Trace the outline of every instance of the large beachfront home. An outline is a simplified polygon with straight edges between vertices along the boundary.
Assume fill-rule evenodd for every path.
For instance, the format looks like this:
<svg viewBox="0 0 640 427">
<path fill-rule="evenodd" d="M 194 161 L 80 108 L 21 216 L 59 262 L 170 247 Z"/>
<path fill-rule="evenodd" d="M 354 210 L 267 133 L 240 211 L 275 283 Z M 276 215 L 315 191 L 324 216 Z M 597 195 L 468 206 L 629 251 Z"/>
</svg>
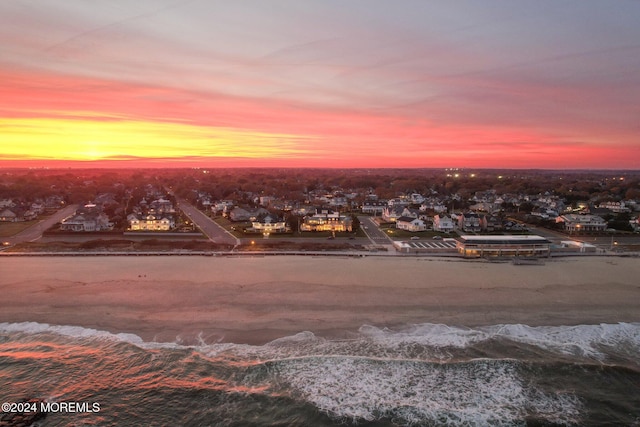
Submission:
<svg viewBox="0 0 640 427">
<path fill-rule="evenodd" d="M 112 224 L 109 223 L 109 218 L 101 209 L 101 208 L 93 204 L 88 204 L 76 210 L 75 214 L 65 219 L 61 222 L 60 229 L 64 231 L 85 232 L 91 232 L 108 230 L 112 228 Z"/>
<path fill-rule="evenodd" d="M 135 214 L 130 214 L 127 218 L 129 225 L 129 230 L 134 231 L 168 231 L 175 228 L 175 221 L 173 216 L 168 214 L 164 215 L 146 214 L 148 215 L 139 216 Z"/>
<path fill-rule="evenodd" d="M 396 224 L 396 228 L 412 232 L 426 231 L 427 227 L 425 223 L 422 219 L 404 216 L 397 219 Z"/>
<path fill-rule="evenodd" d="M 526 257 L 548 257 L 550 253 L 551 242 L 543 237 L 534 235 L 492 235 L 474 236 L 462 235 L 457 240 L 456 246 L 459 253 L 465 257 L 503 257 L 507 256 Z"/>
<path fill-rule="evenodd" d="M 567 214 L 561 216 L 556 219 L 556 222 L 563 222 L 565 231 L 572 232 L 596 232 L 605 231 L 607 228 L 607 223 L 601 216 L 586 214 L 588 215 L 574 214 Z"/>
<path fill-rule="evenodd" d="M 249 232 L 261 233 L 265 235 L 280 233 L 285 233 L 291 231 L 287 226 L 286 222 L 282 219 L 276 217 L 272 215 L 262 215 L 254 221 L 252 221 L 252 227 L 247 229 L 246 231 Z"/>
<path fill-rule="evenodd" d="M 352 221 L 351 217 L 342 215 L 338 212 L 334 212 L 330 210 L 322 210 L 318 209 L 315 214 L 305 217 L 303 222 L 300 227 L 301 231 L 332 231 L 337 232 L 352 231 Z"/>
</svg>

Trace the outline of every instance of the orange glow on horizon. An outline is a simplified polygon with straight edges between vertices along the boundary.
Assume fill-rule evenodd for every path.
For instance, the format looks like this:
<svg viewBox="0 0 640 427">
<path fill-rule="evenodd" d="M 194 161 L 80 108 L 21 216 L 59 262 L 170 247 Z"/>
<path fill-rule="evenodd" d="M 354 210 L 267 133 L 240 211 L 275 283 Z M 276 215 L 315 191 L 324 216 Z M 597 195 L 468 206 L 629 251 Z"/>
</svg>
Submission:
<svg viewBox="0 0 640 427">
<path fill-rule="evenodd" d="M 18 118 L 0 119 L 4 141 L 0 159 L 31 160 L 94 161 L 100 160 L 140 158 L 153 159 L 174 159 L 200 157 L 227 158 L 231 157 L 254 158 L 288 158 L 303 154 L 294 141 L 299 138 L 293 135 L 273 134 L 221 128 L 214 128 L 181 123 L 159 122 L 132 120 L 97 120 L 85 114 L 86 118 Z"/>
<path fill-rule="evenodd" d="M 249 167 L 390 168 L 403 167 L 416 168 L 441 167 L 574 169 L 637 168 L 640 149 L 635 140 L 623 135 L 613 143 L 606 137 L 606 132 L 594 126 L 578 136 L 563 128 L 533 126 L 529 124 L 481 123 L 437 119 L 411 111 L 408 115 L 374 108 L 353 108 L 295 104 L 257 98 L 246 98 L 171 88 L 31 72 L 0 72 L 0 88 L 5 96 L 0 103 L 0 167 Z"/>
</svg>

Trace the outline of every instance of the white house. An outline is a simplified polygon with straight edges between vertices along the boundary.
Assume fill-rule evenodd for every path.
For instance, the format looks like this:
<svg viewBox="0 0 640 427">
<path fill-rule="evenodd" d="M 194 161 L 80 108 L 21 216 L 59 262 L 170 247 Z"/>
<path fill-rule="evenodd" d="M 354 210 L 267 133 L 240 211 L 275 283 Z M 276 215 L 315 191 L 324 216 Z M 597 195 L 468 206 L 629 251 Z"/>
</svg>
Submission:
<svg viewBox="0 0 640 427">
<path fill-rule="evenodd" d="M 434 231 L 446 232 L 450 232 L 454 230 L 455 226 L 454 222 L 450 217 L 446 215 L 442 215 L 438 214 L 433 217 L 433 227 Z"/>
<path fill-rule="evenodd" d="M 366 214 L 373 214 L 375 215 L 384 213 L 382 212 L 387 208 L 387 203 L 383 201 L 373 200 L 365 200 L 362 207 L 362 212 Z"/>
<path fill-rule="evenodd" d="M 560 216 L 556 220 L 556 222 L 563 222 L 565 231 L 572 232 L 582 232 L 605 231 L 607 228 L 607 223 L 601 216 L 593 215 L 568 214 Z"/>
<path fill-rule="evenodd" d="M 607 209 L 615 213 L 624 213 L 632 211 L 626 205 L 624 201 L 616 202 L 610 201 L 608 202 L 602 203 L 597 207 Z"/>
<path fill-rule="evenodd" d="M 282 233 L 290 231 L 288 228 L 284 219 L 279 219 L 270 215 L 266 215 L 259 218 L 252 222 L 252 227 L 246 231 L 263 233 L 265 235 L 276 233 Z"/>
<path fill-rule="evenodd" d="M 340 232 L 347 231 L 352 231 L 352 221 L 351 217 L 342 215 L 338 212 L 334 212 L 327 210 L 319 210 L 314 215 L 305 217 L 303 222 L 300 227 L 301 231 L 336 231 Z"/>
<path fill-rule="evenodd" d="M 107 230 L 111 228 L 108 216 L 101 211 L 102 210 L 95 205 L 85 205 L 84 207 L 77 210 L 75 214 L 65 219 L 61 222 L 60 229 L 65 231 L 86 232 L 90 232 Z"/>
<path fill-rule="evenodd" d="M 427 227 L 425 223 L 422 219 L 403 216 L 397 219 L 396 224 L 396 228 L 412 232 L 425 231 Z"/>
<path fill-rule="evenodd" d="M 131 213 L 127 218 L 129 223 L 129 230 L 136 231 L 168 231 L 175 228 L 175 222 L 172 215 L 158 216 L 151 214 L 141 217 Z"/>
</svg>

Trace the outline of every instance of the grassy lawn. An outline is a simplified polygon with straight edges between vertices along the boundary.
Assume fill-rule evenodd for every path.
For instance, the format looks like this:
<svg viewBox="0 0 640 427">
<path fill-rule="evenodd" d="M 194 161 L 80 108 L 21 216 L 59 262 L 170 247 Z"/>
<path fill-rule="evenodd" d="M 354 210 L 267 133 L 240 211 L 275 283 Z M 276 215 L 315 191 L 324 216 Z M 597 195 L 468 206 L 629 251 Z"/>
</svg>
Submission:
<svg viewBox="0 0 640 427">
<path fill-rule="evenodd" d="M 0 237 L 9 237 L 14 235 L 18 233 L 39 222 L 39 220 L 32 220 L 34 221 L 16 222 L 0 222 Z"/>
</svg>

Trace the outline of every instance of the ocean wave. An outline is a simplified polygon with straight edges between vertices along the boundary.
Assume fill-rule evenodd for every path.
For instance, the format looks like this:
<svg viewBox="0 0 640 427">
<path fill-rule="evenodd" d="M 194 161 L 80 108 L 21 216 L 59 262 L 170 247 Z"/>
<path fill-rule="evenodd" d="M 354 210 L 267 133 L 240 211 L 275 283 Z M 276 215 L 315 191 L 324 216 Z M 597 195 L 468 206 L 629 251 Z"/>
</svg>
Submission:
<svg viewBox="0 0 640 427">
<path fill-rule="evenodd" d="M 602 398 L 603 387 L 614 384 L 608 392 L 618 408 L 621 399 L 627 399 L 629 408 L 637 407 L 632 382 L 640 373 L 640 323 L 534 327 L 515 324 L 468 328 L 434 324 L 411 325 L 399 331 L 364 325 L 353 339 L 333 340 L 317 336 L 308 331 L 281 338 L 260 346 L 230 343 L 200 344 L 187 346 L 177 343 L 145 342 L 135 334 L 114 334 L 96 329 L 26 322 L 0 324 L 0 346 L 5 345 L 7 361 L 17 360 L 27 353 L 30 357 L 11 366 L 19 370 L 27 362 L 41 370 L 30 368 L 16 376 L 39 372 L 32 380 L 41 385 L 41 375 L 52 375 L 52 367 L 57 366 L 59 378 L 73 377 L 78 381 L 86 377 L 86 370 L 98 369 L 97 378 L 117 371 L 132 389 L 143 393 L 161 383 L 163 392 L 182 393 L 220 392 L 241 402 L 253 400 L 253 395 L 275 402 L 283 396 L 303 408 L 310 405 L 338 422 L 357 425 L 363 421 L 386 420 L 395 425 L 486 425 L 503 426 L 535 424 L 580 425 L 589 415 L 589 404 Z M 61 343 L 77 357 L 57 365 L 58 358 L 33 358 L 37 351 L 49 355 L 56 347 L 49 342 Z M 632 369 L 600 365 L 599 361 L 622 351 L 634 363 Z M 88 380 L 81 388 L 73 383 L 73 390 L 91 390 L 94 384 Z M 631 416 L 640 415 L 630 409 Z"/>
<path fill-rule="evenodd" d="M 270 369 L 278 379 L 292 389 L 294 394 L 313 404 L 321 410 L 337 418 L 351 421 L 389 419 L 402 425 L 440 425 L 444 426 L 477 425 L 507 426 L 522 425 L 528 418 L 563 425 L 573 425 L 580 421 L 582 406 L 580 401 L 573 393 L 559 392 L 547 392 L 526 379 L 519 362 L 506 360 L 476 360 L 463 363 L 443 364 L 414 361 L 383 361 L 358 358 L 312 357 L 275 363 Z"/>
<path fill-rule="evenodd" d="M 77 326 L 51 325 L 46 323 L 30 322 L 22 322 L 18 323 L 0 323 L 0 332 L 5 333 L 19 333 L 32 334 L 51 333 L 63 336 L 75 338 L 95 338 L 122 341 L 128 342 L 132 344 L 141 345 L 145 343 L 142 338 L 137 335 L 129 333 L 120 333 L 114 334 L 107 331 L 99 330 Z"/>
<path fill-rule="evenodd" d="M 334 340 L 319 337 L 308 331 L 280 338 L 261 346 L 231 343 L 225 343 L 185 345 L 178 342 L 149 342 L 134 334 L 110 332 L 77 326 L 52 325 L 44 323 L 23 322 L 19 323 L 0 323 L 0 332 L 33 334 L 50 333 L 75 338 L 90 338 L 122 341 L 146 348 L 193 348 L 208 356 L 233 353 L 237 356 L 246 355 L 252 357 L 259 355 L 273 358 L 295 356 L 342 354 L 386 357 L 411 358 L 441 361 L 451 359 L 457 350 L 464 350 L 480 344 L 499 340 L 527 345 L 560 354 L 602 360 L 611 352 L 624 353 L 633 358 L 640 354 L 640 323 L 627 323 L 569 326 L 531 326 L 520 324 L 503 324 L 473 328 L 468 328 L 429 323 L 410 325 L 402 329 L 394 330 L 367 325 L 362 326 L 352 339 Z"/>
</svg>

